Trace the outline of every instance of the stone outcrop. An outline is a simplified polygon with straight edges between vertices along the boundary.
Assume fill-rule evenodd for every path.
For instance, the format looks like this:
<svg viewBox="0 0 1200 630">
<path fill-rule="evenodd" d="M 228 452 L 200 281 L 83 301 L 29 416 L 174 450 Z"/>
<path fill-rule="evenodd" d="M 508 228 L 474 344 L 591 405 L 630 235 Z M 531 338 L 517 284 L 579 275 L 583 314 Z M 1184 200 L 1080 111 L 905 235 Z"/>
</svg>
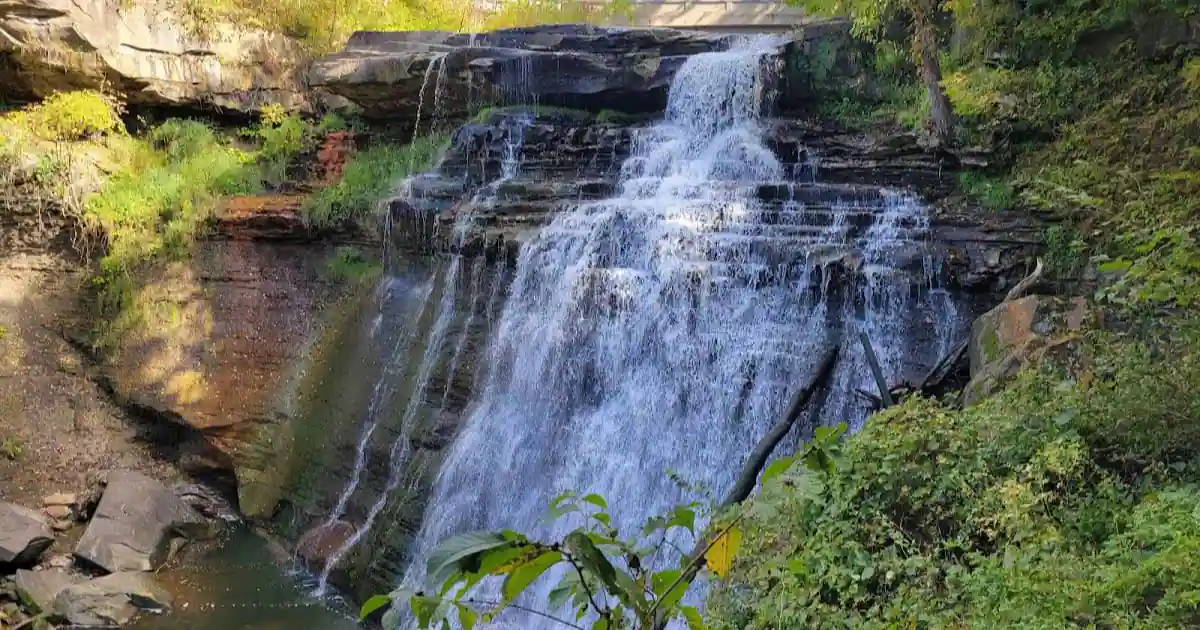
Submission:
<svg viewBox="0 0 1200 630">
<path fill-rule="evenodd" d="M 307 60 L 296 42 L 285 37 L 247 29 L 223 27 L 218 24 L 192 24 L 180 17 L 166 0 L 140 0 L 131 3 L 118 0 L 10 0 L 0 4 L 0 90 L 7 96 L 44 97 L 56 91 L 106 86 L 125 95 L 130 104 L 212 109 L 243 112 L 255 110 L 266 104 L 279 103 L 290 109 L 312 110 L 312 98 L 302 79 Z"/>
<path fill-rule="evenodd" d="M 965 404 L 973 404 L 998 391 L 1025 366 L 1039 361 L 1053 352 L 1065 352 L 1070 355 L 1085 329 L 1100 323 L 1100 315 L 1082 296 L 1069 299 L 1035 295 L 1002 304 L 978 318 L 972 326 L 969 348 L 969 356 L 972 379 L 962 393 Z"/>
<path fill-rule="evenodd" d="M 0 501 L 0 566 L 13 566 L 18 567 L 31 566 L 54 542 L 53 533 L 45 516 L 36 511 L 14 504 Z"/>
<path fill-rule="evenodd" d="M 51 569 L 39 571 L 20 570 L 16 573 L 15 584 L 19 597 L 36 613 L 48 613 L 53 611 L 54 603 L 59 593 L 68 587 L 83 582 L 84 578 L 61 569 Z"/>
<path fill-rule="evenodd" d="M 240 491 L 275 472 L 278 452 L 287 448 L 278 431 L 295 416 L 293 394 L 309 361 L 309 351 L 324 329 L 326 308 L 336 303 L 346 287 L 328 275 L 328 265 L 343 237 L 328 238 L 311 230 L 300 215 L 301 196 L 280 195 L 232 199 L 217 219 L 212 238 L 197 244 L 192 260 L 165 268 L 145 280 L 138 293 L 152 319 L 126 334 L 105 365 L 104 373 L 118 399 L 159 419 L 164 437 L 179 449 L 179 464 L 188 472 L 213 478 L 235 476 Z"/>
<path fill-rule="evenodd" d="M 332 554 L 338 550 L 355 532 L 355 527 L 350 523 L 343 520 L 337 520 L 329 525 L 321 524 L 301 536 L 297 543 L 297 555 L 311 568 L 318 571 L 324 568 Z"/>
<path fill-rule="evenodd" d="M 308 76 L 311 86 L 352 101 L 367 117 L 411 120 L 423 114 L 430 121 L 434 115 L 460 121 L 482 103 L 539 103 L 598 112 L 604 110 L 632 113 L 652 113 L 664 110 L 670 81 L 690 55 L 728 48 L 732 42 L 732 35 L 657 28 L 608 28 L 583 25 L 549 25 L 476 34 L 359 32 L 350 38 L 344 51 L 314 61 Z M 819 39 L 835 42 L 849 41 L 848 23 L 833 21 L 814 24 L 796 34 L 779 37 L 771 61 L 801 68 L 791 60 L 809 54 L 806 42 Z M 804 75 L 788 71 L 784 76 L 797 79 L 783 88 L 788 100 L 797 101 L 813 95 Z M 835 72 L 856 72 L 853 66 L 839 63 L 830 68 Z"/>
<path fill-rule="evenodd" d="M 150 574 L 139 572 L 121 572 L 63 588 L 55 597 L 53 609 L 54 615 L 66 619 L 69 624 L 78 627 L 112 627 L 128 624 L 141 610 L 164 612 L 170 608 L 170 597 L 153 579 Z"/>
<path fill-rule="evenodd" d="M 493 110 L 486 121 L 469 123 L 456 130 L 451 146 L 436 173 L 420 176 L 411 181 L 411 196 L 391 202 L 392 236 L 399 246 L 419 251 L 449 247 L 468 255 L 484 254 L 492 259 L 515 260 L 519 247 L 537 228 L 551 221 L 556 213 L 578 203 L 610 197 L 617 191 L 620 166 L 628 155 L 638 125 L 620 124 L 582 112 L 532 112 L 527 108 L 516 107 Z M 848 134 L 819 124 L 777 119 L 766 123 L 767 142 L 787 169 L 788 178 L 760 186 L 756 194 L 766 210 L 776 212 L 788 204 L 803 203 L 813 214 L 812 230 L 825 226 L 833 203 L 878 204 L 889 189 L 916 190 L 934 209 L 926 238 L 941 263 L 946 286 L 979 294 L 979 304 L 994 303 L 1010 286 L 1026 274 L 1024 266 L 1041 245 L 1044 225 L 1023 213 L 990 211 L 939 202 L 954 191 L 958 169 L 973 167 L 979 161 L 971 156 L 928 153 L 911 132 Z M 852 271 L 856 260 L 831 249 L 822 273 Z M 494 184 L 515 145 L 523 160 L 518 175 Z M 869 213 L 859 213 L 849 219 L 847 238 L 854 239 L 872 224 Z M 762 245 L 775 248 L 780 262 L 802 250 L 777 240 Z M 925 252 L 914 249 L 912 265 L 921 266 Z"/>
<path fill-rule="evenodd" d="M 173 540 L 180 537 L 195 538 L 209 534 L 209 523 L 160 482 L 136 472 L 119 471 L 109 474 L 107 487 L 96 511 L 83 536 L 75 547 L 75 556 L 112 573 L 124 571 L 150 571 L 158 568 L 174 551 Z"/>
</svg>

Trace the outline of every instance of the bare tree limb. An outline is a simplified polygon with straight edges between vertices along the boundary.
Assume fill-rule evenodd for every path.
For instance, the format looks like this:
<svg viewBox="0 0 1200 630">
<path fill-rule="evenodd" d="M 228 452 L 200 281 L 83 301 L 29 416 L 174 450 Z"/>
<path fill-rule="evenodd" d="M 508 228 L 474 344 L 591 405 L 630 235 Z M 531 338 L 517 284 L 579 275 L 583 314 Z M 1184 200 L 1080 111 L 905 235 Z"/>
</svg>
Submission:
<svg viewBox="0 0 1200 630">
<path fill-rule="evenodd" d="M 874 380 L 880 395 L 880 399 L 884 408 L 892 406 L 894 402 L 884 376 L 876 354 L 870 341 L 868 334 L 865 331 L 860 333 L 859 338 L 863 348 L 865 357 Z"/>
<path fill-rule="evenodd" d="M 1043 260 L 1039 257 L 1036 261 L 1035 269 L 1026 277 L 1010 290 L 1002 301 L 1001 304 L 1017 300 L 1034 284 L 1041 278 L 1044 270 Z"/>
<path fill-rule="evenodd" d="M 789 432 L 817 390 L 826 385 L 832 376 L 839 352 L 839 344 L 835 343 L 827 350 L 808 384 L 795 393 L 784 415 L 760 440 L 746 461 L 738 479 L 719 506 L 723 508 L 738 504 L 745 500 L 756 486 L 759 474 L 778 444 Z M 690 584 L 696 577 L 707 553 L 715 543 L 743 518 L 744 514 L 737 517 L 718 533 L 699 539 L 688 556 L 689 560 L 685 568 L 664 594 L 671 592 L 682 584 Z M 650 611 L 654 621 L 653 630 L 662 630 L 669 620 L 663 610 L 658 608 L 661 597 Z"/>
<path fill-rule="evenodd" d="M 805 407 L 816 391 L 830 379 L 839 351 L 836 343 L 825 354 L 810 382 L 795 393 L 784 415 L 760 440 L 746 461 L 739 477 L 719 507 L 726 507 L 739 503 L 749 496 L 756 485 L 759 473 L 780 441 L 788 434 Z"/>
<path fill-rule="evenodd" d="M 967 338 L 962 340 L 952 348 L 948 354 L 938 361 L 935 365 L 926 375 L 917 388 L 920 392 L 927 392 L 940 386 L 953 369 L 959 362 L 968 349 L 970 337 L 968 333 Z M 1008 292 L 1000 305 L 1020 299 L 1041 277 L 1044 271 L 1044 264 L 1042 259 L 1038 258 L 1035 265 L 1035 269 Z"/>
</svg>

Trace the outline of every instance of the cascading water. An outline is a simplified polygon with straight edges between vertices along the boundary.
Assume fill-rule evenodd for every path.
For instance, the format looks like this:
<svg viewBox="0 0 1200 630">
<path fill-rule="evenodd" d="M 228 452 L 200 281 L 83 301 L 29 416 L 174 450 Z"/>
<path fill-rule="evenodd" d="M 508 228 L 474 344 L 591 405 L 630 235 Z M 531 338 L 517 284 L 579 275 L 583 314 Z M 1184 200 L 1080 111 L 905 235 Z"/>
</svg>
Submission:
<svg viewBox="0 0 1200 630">
<path fill-rule="evenodd" d="M 421 581 L 425 556 L 445 537 L 471 530 L 516 529 L 547 538 L 563 535 L 573 523 L 544 523 L 545 506 L 562 490 L 601 493 L 611 500 L 615 525 L 627 532 L 688 497 L 665 475 L 668 470 L 721 491 L 731 483 L 749 450 L 776 419 L 794 389 L 807 378 L 822 347 L 841 342 L 844 356 L 822 417 L 825 422 L 862 419 L 866 411 L 852 392 L 865 384 L 856 336 L 867 330 L 888 370 L 921 358 L 932 349 L 914 336 L 913 329 L 948 330 L 925 324 L 951 318 L 922 276 L 927 213 L 917 201 L 895 192 L 864 194 L 842 188 L 784 181 L 787 171 L 761 140 L 760 118 L 769 91 L 767 54 L 777 42 L 757 38 L 728 51 L 691 56 L 673 79 L 665 120 L 640 134 L 622 170 L 620 195 L 563 212 L 521 248 L 515 277 L 489 349 L 489 370 L 475 404 L 439 474 L 414 550 L 406 582 Z M 553 622 L 509 611 L 505 623 L 514 628 L 550 628 Z M 768 202 L 765 190 L 788 190 L 783 202 Z M 539 602 L 557 579 L 542 580 Z"/>
</svg>

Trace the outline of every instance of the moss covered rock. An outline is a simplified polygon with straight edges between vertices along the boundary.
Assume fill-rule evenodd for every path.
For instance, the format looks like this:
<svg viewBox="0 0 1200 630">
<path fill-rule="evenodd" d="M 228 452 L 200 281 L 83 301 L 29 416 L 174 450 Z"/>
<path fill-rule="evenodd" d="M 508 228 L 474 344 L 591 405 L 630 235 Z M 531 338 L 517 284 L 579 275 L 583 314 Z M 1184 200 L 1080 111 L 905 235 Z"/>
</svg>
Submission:
<svg viewBox="0 0 1200 630">
<path fill-rule="evenodd" d="M 1087 328 L 1099 325 L 1101 317 L 1085 298 L 1076 297 L 1068 299 L 1045 296 L 1030 296 L 1001 304 L 976 320 L 973 324 L 969 349 L 972 380 L 964 391 L 963 398 L 967 404 L 972 404 L 999 390 L 1026 365 L 1054 356 L 1062 358 L 1064 363 L 1075 365 L 1082 360 L 1077 351 L 1079 334 Z"/>
</svg>

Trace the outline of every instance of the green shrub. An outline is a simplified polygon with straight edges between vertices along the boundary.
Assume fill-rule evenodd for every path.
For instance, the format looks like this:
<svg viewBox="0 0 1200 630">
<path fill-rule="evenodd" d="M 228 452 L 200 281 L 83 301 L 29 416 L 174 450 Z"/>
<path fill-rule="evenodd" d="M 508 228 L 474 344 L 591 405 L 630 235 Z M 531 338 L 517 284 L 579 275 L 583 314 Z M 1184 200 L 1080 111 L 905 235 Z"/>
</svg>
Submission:
<svg viewBox="0 0 1200 630">
<path fill-rule="evenodd" d="M 120 117 L 124 106 L 114 97 L 92 90 L 81 90 L 70 92 L 57 92 L 40 103 L 28 107 L 9 116 L 15 123 L 26 128 L 34 135 L 45 140 L 58 141 L 76 140 L 88 137 L 115 133 L 124 130 Z"/>
<path fill-rule="evenodd" d="M 317 132 L 322 134 L 350 130 L 353 126 L 342 117 L 335 113 L 327 113 L 321 119 L 317 127 Z"/>
<path fill-rule="evenodd" d="M 24 446 L 19 440 L 6 436 L 0 444 L 0 455 L 11 461 L 17 461 L 24 455 Z"/>
<path fill-rule="evenodd" d="M 184 119 L 170 119 L 148 131 L 147 137 L 154 149 L 164 154 L 167 162 L 179 162 L 198 155 L 203 152 L 222 149 L 212 127 L 200 121 Z"/>
<path fill-rule="evenodd" d="M 448 139 L 446 134 L 422 137 L 407 146 L 376 145 L 355 154 L 346 162 L 340 183 L 319 191 L 310 197 L 305 206 L 308 219 L 315 225 L 325 227 L 359 221 L 377 209 L 379 203 L 395 192 L 401 180 L 409 175 L 428 170 L 444 150 Z"/>
<path fill-rule="evenodd" d="M 719 585 L 709 602 L 710 627 L 733 630 L 820 628 L 1059 628 L 1068 627 L 1177 628 L 1195 622 L 1200 596 L 1200 522 L 1195 511 L 1200 502 L 1200 425 L 1191 420 L 1200 414 L 1200 328 L 1190 325 L 1170 331 L 1155 345 L 1093 335 L 1083 355 L 1093 357 L 1092 367 L 1073 380 L 1047 367 L 1023 374 L 1005 391 L 969 409 L 958 410 L 918 398 L 870 418 L 862 431 L 849 440 L 829 482 L 800 472 L 789 473 L 747 505 L 746 539 L 732 578 Z M 1173 369 L 1160 369 L 1168 355 Z"/>
<path fill-rule="evenodd" d="M 1006 210 L 1013 209 L 1017 202 L 1017 196 L 1010 183 L 1001 179 L 988 177 L 974 172 L 962 172 L 958 179 L 959 187 L 963 193 L 987 210 Z"/>
<path fill-rule="evenodd" d="M 327 272 L 330 277 L 338 281 L 348 283 L 355 283 L 368 281 L 376 277 L 378 273 L 382 271 L 382 267 L 367 259 L 363 252 L 355 246 L 345 246 L 338 248 L 327 265 Z"/>
<path fill-rule="evenodd" d="M 285 179 L 288 166 L 297 155 L 315 145 L 317 139 L 316 128 L 296 114 L 288 113 L 281 105 L 274 104 L 264 107 L 260 113 L 260 121 L 255 126 L 243 131 L 243 134 L 258 140 L 260 146 L 258 158 L 262 168 L 264 178 L 269 182 L 277 184 Z"/>
<path fill-rule="evenodd" d="M 95 283 L 99 291 L 100 314 L 104 317 L 97 341 L 101 346 L 116 340 L 114 336 L 135 323 L 136 315 L 131 309 L 135 286 L 134 275 L 141 267 L 157 260 L 179 258 L 187 255 L 197 233 L 211 216 L 222 196 L 253 193 L 261 188 L 253 155 L 236 150 L 217 138 L 209 127 L 192 121 L 169 121 L 147 133 L 149 140 L 133 151 L 144 154 L 138 166 L 116 174 L 86 204 L 84 220 L 93 232 L 103 235 L 107 245 Z"/>
</svg>

